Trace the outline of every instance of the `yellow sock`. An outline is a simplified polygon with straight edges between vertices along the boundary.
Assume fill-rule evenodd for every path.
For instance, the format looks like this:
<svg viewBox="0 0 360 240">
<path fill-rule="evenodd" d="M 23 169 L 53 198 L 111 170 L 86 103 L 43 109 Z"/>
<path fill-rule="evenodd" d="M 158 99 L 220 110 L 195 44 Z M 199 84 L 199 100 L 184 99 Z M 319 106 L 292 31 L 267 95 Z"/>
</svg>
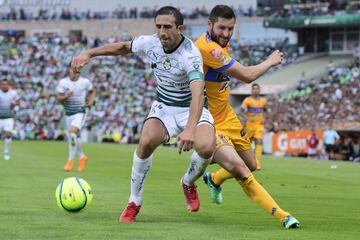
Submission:
<svg viewBox="0 0 360 240">
<path fill-rule="evenodd" d="M 212 181 L 217 185 L 221 185 L 224 181 L 233 177 L 230 173 L 223 168 L 222 168 L 217 171 L 211 174 L 212 177 Z"/>
<path fill-rule="evenodd" d="M 261 161 L 262 151 L 263 145 L 261 144 L 257 144 L 255 148 L 255 156 L 256 158 L 257 168 L 261 168 Z"/>
<path fill-rule="evenodd" d="M 282 224 L 286 216 L 290 215 L 289 213 L 281 209 L 266 190 L 259 184 L 251 173 L 247 176 L 247 177 L 240 180 L 238 180 L 238 182 L 241 186 L 246 194 L 255 202 L 266 211 L 271 214 L 275 216 Z"/>
</svg>

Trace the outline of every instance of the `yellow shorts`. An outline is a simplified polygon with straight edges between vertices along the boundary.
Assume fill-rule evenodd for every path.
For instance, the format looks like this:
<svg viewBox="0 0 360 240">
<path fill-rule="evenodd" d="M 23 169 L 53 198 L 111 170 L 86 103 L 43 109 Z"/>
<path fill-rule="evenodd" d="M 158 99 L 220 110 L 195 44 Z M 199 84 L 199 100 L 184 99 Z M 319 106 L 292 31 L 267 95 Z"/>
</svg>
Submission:
<svg viewBox="0 0 360 240">
<path fill-rule="evenodd" d="M 216 133 L 216 146 L 215 151 L 219 149 L 220 147 L 225 145 L 229 145 L 234 147 L 236 151 L 240 152 L 245 151 L 251 149 L 250 139 L 247 134 L 243 129 L 243 128 L 241 124 L 238 120 L 235 120 L 231 122 L 226 124 L 229 127 L 218 127 L 215 123 Z"/>
<path fill-rule="evenodd" d="M 247 123 L 246 126 L 246 131 L 248 135 L 251 139 L 263 139 L 264 125 L 257 124 L 253 124 Z"/>
</svg>

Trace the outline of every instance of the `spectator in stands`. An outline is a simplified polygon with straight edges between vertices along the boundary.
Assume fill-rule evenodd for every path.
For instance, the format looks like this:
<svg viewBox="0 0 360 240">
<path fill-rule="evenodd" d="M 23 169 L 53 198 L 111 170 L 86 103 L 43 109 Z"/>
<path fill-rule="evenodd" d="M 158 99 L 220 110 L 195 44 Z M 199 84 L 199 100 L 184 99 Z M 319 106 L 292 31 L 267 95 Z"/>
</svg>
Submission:
<svg viewBox="0 0 360 240">
<path fill-rule="evenodd" d="M 335 154 L 339 151 L 335 150 L 338 148 L 335 145 L 338 141 L 340 138 L 339 134 L 331 127 L 330 127 L 324 132 L 323 136 L 323 140 L 325 147 L 326 152 L 328 159 L 335 159 Z"/>
<path fill-rule="evenodd" d="M 339 145 L 339 153 L 340 157 L 336 159 L 346 160 L 350 160 L 351 154 L 352 156 L 352 141 L 350 137 L 344 137 L 344 138 Z"/>
<path fill-rule="evenodd" d="M 353 141 L 351 149 L 351 155 L 349 159 L 350 160 L 354 162 L 360 162 L 360 145 L 359 138 L 354 138 Z"/>
</svg>

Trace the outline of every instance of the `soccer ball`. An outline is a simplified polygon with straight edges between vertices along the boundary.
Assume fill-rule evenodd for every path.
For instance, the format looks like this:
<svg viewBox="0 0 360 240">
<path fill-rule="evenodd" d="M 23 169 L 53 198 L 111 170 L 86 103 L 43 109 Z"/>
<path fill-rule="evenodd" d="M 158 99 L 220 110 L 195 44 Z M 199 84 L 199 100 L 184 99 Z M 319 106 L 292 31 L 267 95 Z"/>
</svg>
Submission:
<svg viewBox="0 0 360 240">
<path fill-rule="evenodd" d="M 89 184 L 84 180 L 80 178 L 76 177 L 67 178 L 60 183 L 56 190 L 55 195 L 58 207 L 65 210 L 69 212 L 78 212 L 84 209 L 91 203 L 93 196 L 91 188 Z"/>
</svg>

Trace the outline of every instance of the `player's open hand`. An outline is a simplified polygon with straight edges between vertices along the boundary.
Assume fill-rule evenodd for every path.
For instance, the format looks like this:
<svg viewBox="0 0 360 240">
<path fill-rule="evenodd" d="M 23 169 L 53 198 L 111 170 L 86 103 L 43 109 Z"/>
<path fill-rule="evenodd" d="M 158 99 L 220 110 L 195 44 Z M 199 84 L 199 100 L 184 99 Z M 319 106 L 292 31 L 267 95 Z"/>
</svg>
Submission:
<svg viewBox="0 0 360 240">
<path fill-rule="evenodd" d="M 195 131 L 190 129 L 185 129 L 184 131 L 180 133 L 177 137 L 177 141 L 179 142 L 179 153 L 180 155 L 182 151 L 190 151 L 193 147 L 194 142 L 195 138 Z"/>
<path fill-rule="evenodd" d="M 87 99 L 86 100 L 85 106 L 89 108 L 89 107 L 93 106 L 94 102 L 95 101 L 91 101 Z"/>
<path fill-rule="evenodd" d="M 90 54 L 86 51 L 82 52 L 77 56 L 73 58 L 71 63 L 71 67 L 75 73 L 79 73 L 82 67 L 83 67 L 89 62 L 90 58 Z"/>
<path fill-rule="evenodd" d="M 277 66 L 275 65 L 281 64 L 281 63 L 283 59 L 283 53 L 281 51 L 277 50 L 274 51 L 274 52 L 270 54 L 267 60 L 270 61 L 272 66 Z"/>
<path fill-rule="evenodd" d="M 72 91 L 68 91 L 66 95 L 67 99 L 68 98 L 74 95 L 74 92 Z"/>
</svg>

